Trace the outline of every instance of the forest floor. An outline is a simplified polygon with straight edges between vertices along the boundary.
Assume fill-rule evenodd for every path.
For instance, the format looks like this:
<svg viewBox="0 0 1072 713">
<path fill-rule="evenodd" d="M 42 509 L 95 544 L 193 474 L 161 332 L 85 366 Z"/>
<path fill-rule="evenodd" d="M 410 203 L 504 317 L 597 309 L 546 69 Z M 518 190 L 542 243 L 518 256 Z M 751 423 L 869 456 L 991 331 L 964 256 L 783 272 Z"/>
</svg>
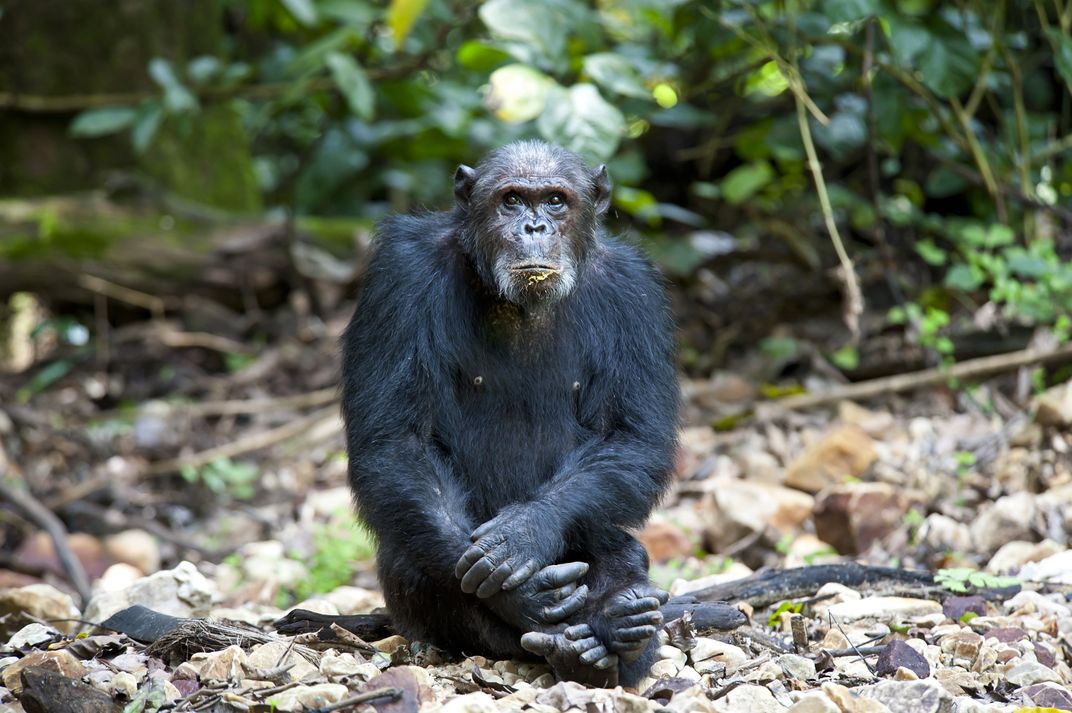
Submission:
<svg viewBox="0 0 1072 713">
<path fill-rule="evenodd" d="M 346 316 L 320 321 L 284 310 L 260 318 L 287 325 L 270 347 L 255 347 L 205 326 L 165 322 L 137 323 L 111 333 L 107 352 L 56 348 L 46 365 L 0 381 L 0 513 L 0 711 L 299 711 L 435 709 L 478 713 L 507 710 L 637 713 L 644 711 L 927 712 L 1072 708 L 1072 384 L 1019 401 L 1006 396 L 1018 375 L 957 391 L 941 383 L 921 391 L 777 412 L 760 402 L 767 387 L 745 374 L 729 372 L 682 384 L 687 406 L 674 486 L 640 536 L 652 557 L 652 579 L 676 595 L 709 592 L 759 571 L 851 562 L 935 573 L 924 581 L 824 582 L 790 592 L 774 587 L 730 601 L 749 617 L 745 627 L 717 632 L 680 619 L 663 627 L 659 661 L 635 689 L 594 689 L 556 681 L 546 666 L 531 662 L 459 658 L 397 636 L 367 642 L 351 636 L 331 643 L 274 635 L 271 622 L 295 606 L 330 614 L 367 614 L 382 605 L 373 570 L 373 544 L 352 517 L 336 398 L 336 340 Z M 175 617 L 207 617 L 228 626 L 189 628 L 146 647 L 146 636 L 89 627 L 136 603 Z M 67 544 L 58 554 L 48 530 Z"/>
</svg>

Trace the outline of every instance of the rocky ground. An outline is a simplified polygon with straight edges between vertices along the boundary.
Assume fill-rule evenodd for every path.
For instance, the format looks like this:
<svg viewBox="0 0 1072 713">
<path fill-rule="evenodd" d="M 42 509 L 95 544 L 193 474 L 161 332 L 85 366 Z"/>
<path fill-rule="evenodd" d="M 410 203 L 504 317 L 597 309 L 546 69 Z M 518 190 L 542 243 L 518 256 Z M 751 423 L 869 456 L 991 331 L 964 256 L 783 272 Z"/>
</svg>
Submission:
<svg viewBox="0 0 1072 713">
<path fill-rule="evenodd" d="M 338 426 L 330 394 L 260 412 L 235 406 L 236 392 L 202 398 L 194 409 L 147 400 L 128 415 L 90 413 L 82 394 L 95 388 L 91 378 L 42 397 L 69 415 L 62 425 L 21 408 L 0 409 L 0 466 L 21 474 L 74 531 L 67 539 L 93 583 L 91 597 L 81 605 L 47 538 L 16 510 L 7 509 L 0 588 L 0 711 L 332 711 L 336 710 L 577 711 L 925 712 L 1072 708 L 1072 384 L 1057 385 L 1018 410 L 994 390 L 933 389 L 930 393 L 750 419 L 758 397 L 746 378 L 725 374 L 710 382 L 685 384 L 688 408 L 675 485 L 640 537 L 653 557 L 652 578 L 675 594 L 693 592 L 762 570 L 852 561 L 938 573 L 934 583 L 854 587 L 829 582 L 802 596 L 736 601 L 750 623 L 732 632 L 700 631 L 689 621 L 668 622 L 661 635 L 660 659 L 636 689 L 597 690 L 555 680 L 546 666 L 529 662 L 458 658 L 397 636 L 366 642 L 351 636 L 332 643 L 273 635 L 271 622 L 294 605 L 324 613 L 368 613 L 382 605 L 371 567 L 369 542 L 350 515 Z M 177 617 L 204 617 L 227 624 L 144 646 L 127 636 L 91 627 L 134 603 Z M 268 440 L 250 478 L 239 455 L 210 449 L 301 422 L 303 437 Z M 272 391 L 271 382 L 304 357 L 279 351 L 240 395 L 247 403 Z M 199 447 L 220 458 L 200 460 L 188 450 L 161 467 L 169 443 Z M 78 499 L 85 482 L 107 485 L 107 495 Z M 333 374 L 325 370 L 302 388 L 330 387 Z"/>
</svg>

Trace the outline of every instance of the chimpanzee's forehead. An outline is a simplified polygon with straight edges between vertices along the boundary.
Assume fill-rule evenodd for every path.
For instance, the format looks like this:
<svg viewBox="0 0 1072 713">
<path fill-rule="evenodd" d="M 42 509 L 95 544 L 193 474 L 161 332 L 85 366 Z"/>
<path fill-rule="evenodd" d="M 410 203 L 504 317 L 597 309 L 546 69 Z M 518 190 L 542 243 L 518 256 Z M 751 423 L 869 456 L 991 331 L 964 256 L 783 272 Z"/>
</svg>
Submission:
<svg viewBox="0 0 1072 713">
<path fill-rule="evenodd" d="M 585 178 L 587 172 L 583 163 L 577 156 L 559 147 L 536 141 L 523 141 L 508 145 L 490 154 L 484 162 L 486 171 L 497 180 L 522 179 L 570 180 L 574 181 Z"/>
</svg>

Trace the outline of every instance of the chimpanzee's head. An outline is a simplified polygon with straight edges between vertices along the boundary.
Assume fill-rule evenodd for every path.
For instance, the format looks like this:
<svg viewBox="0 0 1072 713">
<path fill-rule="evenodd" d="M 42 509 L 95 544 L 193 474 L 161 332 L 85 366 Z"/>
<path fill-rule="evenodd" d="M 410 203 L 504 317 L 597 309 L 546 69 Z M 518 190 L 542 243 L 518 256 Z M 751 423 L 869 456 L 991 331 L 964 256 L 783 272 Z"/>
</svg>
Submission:
<svg viewBox="0 0 1072 713">
<path fill-rule="evenodd" d="M 578 156 L 558 146 L 536 141 L 523 141 L 510 144 L 490 153 L 475 169 L 461 164 L 455 174 L 454 191 L 463 222 L 461 241 L 484 283 L 514 304 L 532 307 L 560 300 L 571 292 L 584 258 L 596 239 L 598 218 L 608 210 L 612 189 L 605 165 L 591 171 Z"/>
</svg>

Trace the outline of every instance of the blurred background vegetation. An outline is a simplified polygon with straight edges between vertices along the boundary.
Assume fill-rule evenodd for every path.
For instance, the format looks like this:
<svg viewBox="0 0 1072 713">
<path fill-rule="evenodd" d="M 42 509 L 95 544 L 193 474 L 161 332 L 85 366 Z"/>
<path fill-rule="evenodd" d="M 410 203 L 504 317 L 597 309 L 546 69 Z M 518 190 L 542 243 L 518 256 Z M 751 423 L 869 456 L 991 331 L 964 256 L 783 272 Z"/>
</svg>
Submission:
<svg viewBox="0 0 1072 713">
<path fill-rule="evenodd" d="M 48 313 L 54 338 L 75 346 L 134 319 L 195 311 L 208 322 L 206 301 L 243 314 L 284 302 L 312 281 L 310 313 L 327 313 L 353 295 L 373 221 L 392 211 L 449 208 L 452 170 L 511 139 L 538 135 L 608 165 L 615 184 L 612 228 L 642 243 L 672 281 L 685 370 L 700 378 L 760 345 L 778 374 L 809 350 L 853 380 L 1022 347 L 1041 332 L 1066 340 L 1072 303 L 1072 0 L 808 0 L 760 3 L 710 0 L 390 0 L 125 0 L 0 0 L 0 294 L 9 330 L 28 294 Z M 238 341 L 274 338 L 269 320 L 257 319 L 233 334 Z M 32 364 L 7 354 L 9 369 Z M 232 368 L 243 354 L 228 350 Z"/>
</svg>

